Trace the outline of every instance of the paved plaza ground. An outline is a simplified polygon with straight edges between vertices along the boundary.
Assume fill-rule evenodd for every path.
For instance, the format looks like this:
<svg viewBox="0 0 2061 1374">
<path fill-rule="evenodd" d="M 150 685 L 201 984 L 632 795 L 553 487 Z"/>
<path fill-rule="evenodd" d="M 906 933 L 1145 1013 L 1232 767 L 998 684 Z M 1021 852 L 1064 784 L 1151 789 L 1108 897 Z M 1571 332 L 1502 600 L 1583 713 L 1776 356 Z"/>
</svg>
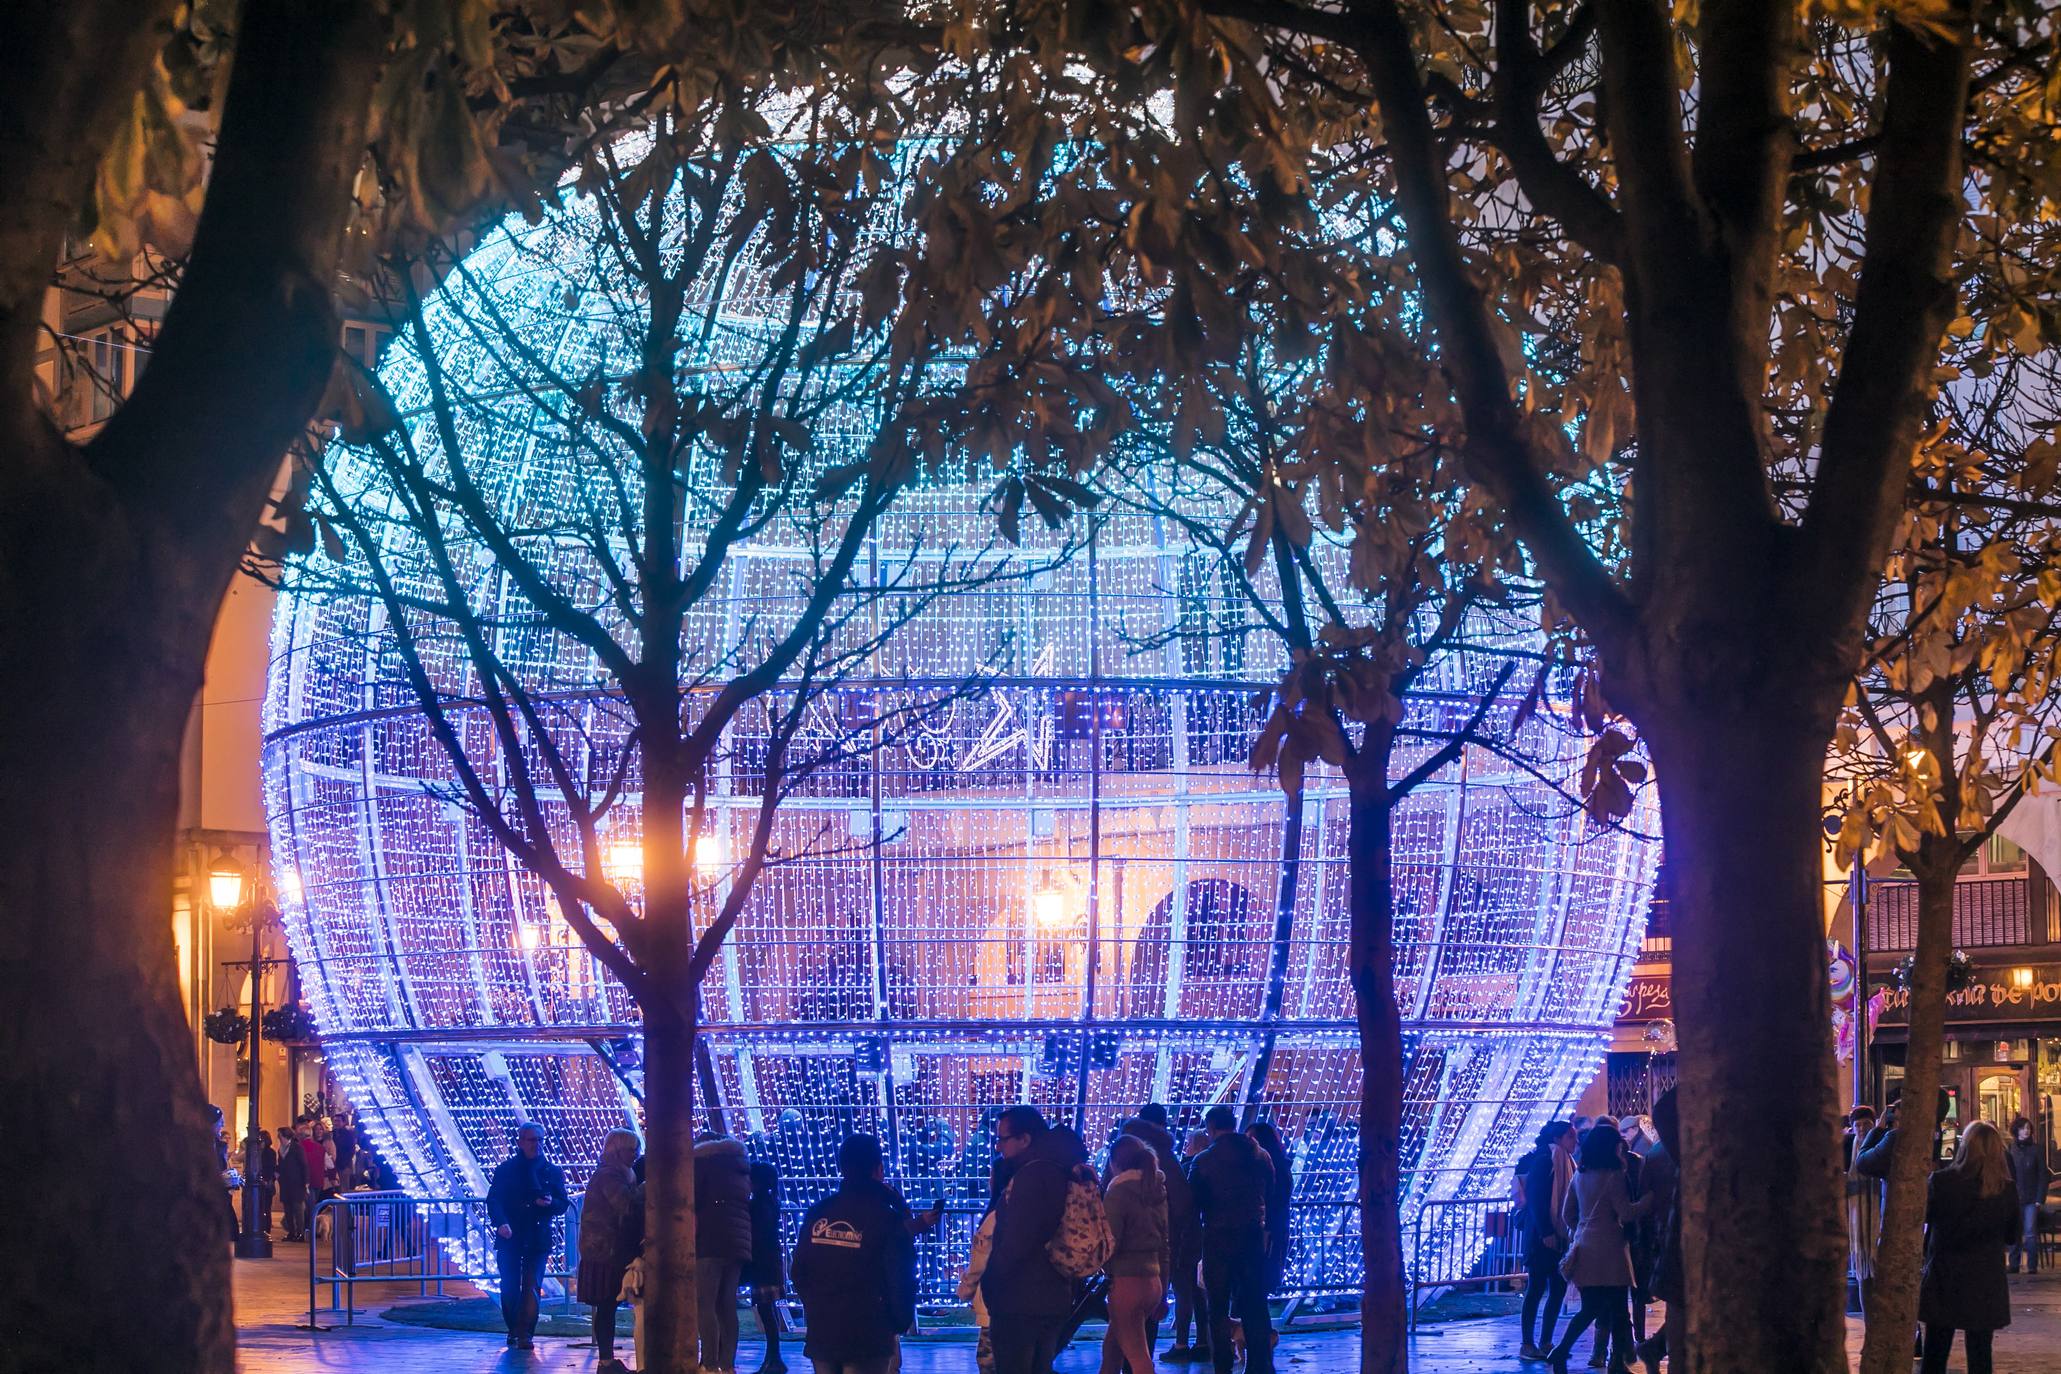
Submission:
<svg viewBox="0 0 2061 1374">
<path fill-rule="evenodd" d="M 259 1374 L 582 1374 L 595 1368 L 594 1350 L 585 1339 L 540 1335 L 533 1353 L 509 1352 L 498 1334 L 435 1329 L 385 1319 L 384 1312 L 415 1300 L 413 1288 L 364 1291 L 355 1325 L 309 1330 L 306 1249 L 298 1244 L 277 1243 L 272 1261 L 237 1261 L 235 1268 L 240 1372 Z M 1545 1366 L 1519 1362 L 1515 1317 L 1504 1316 L 1423 1326 L 1412 1340 L 1411 1364 L 1416 1374 L 1544 1374 Z M 2061 1278 L 2045 1272 L 2037 1277 L 2013 1277 L 2013 1325 L 1996 1338 L 1996 1374 L 2061 1374 Z M 1278 1348 L 1279 1374 L 1349 1374 L 1358 1367 L 1356 1331 L 1289 1333 Z M 922 1341 L 907 1344 L 903 1364 L 908 1374 L 975 1374 L 971 1343 Z M 1099 1337 L 1080 1338 L 1058 1361 L 1058 1374 L 1094 1374 L 1098 1367 Z M 762 1354 L 758 1341 L 745 1340 L 737 1364 L 746 1374 L 757 1369 Z M 1857 1361 L 1861 1331 L 1858 1321 L 1849 1321 L 1849 1346 Z M 797 1348 L 787 1358 L 797 1374 L 807 1374 Z M 320 1313 L 323 1323 L 341 1322 L 342 1313 Z M 1949 1368 L 1965 1369 L 1958 1346 Z M 1171 1370 L 1207 1367 L 1166 1366 Z"/>
</svg>

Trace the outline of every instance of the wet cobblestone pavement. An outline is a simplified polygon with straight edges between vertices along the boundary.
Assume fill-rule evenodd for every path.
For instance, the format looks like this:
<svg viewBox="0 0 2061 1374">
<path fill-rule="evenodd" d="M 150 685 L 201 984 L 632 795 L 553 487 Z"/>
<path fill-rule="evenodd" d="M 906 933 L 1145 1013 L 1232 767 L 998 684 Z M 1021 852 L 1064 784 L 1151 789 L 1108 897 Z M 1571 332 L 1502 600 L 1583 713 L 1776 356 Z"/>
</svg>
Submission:
<svg viewBox="0 0 2061 1374">
<path fill-rule="evenodd" d="M 305 1248 L 281 1243 L 272 1261 L 238 1261 L 235 1268 L 240 1374 L 539 1374 L 591 1374 L 595 1353 L 587 1338 L 540 1335 L 532 1352 L 510 1352 L 496 1333 L 442 1330 L 388 1321 L 380 1314 L 415 1297 L 410 1289 L 367 1290 L 355 1325 L 308 1330 Z M 1544 1374 L 1545 1366 L 1518 1361 L 1516 1319 L 1507 1316 L 1423 1326 L 1412 1339 L 1411 1364 L 1416 1374 Z M 2061 1374 L 2061 1278 L 2045 1272 L 2037 1277 L 2013 1277 L 2013 1325 L 1996 1337 L 1996 1374 Z M 1338 1330 L 1284 1335 L 1277 1356 L 1280 1374 L 1355 1374 L 1358 1362 L 1358 1332 Z M 905 1346 L 903 1367 L 907 1374 L 975 1374 L 972 1342 L 912 1341 Z M 1057 1363 L 1058 1374 L 1094 1374 L 1099 1366 L 1099 1338 L 1091 1333 L 1076 1341 Z M 758 1340 L 742 1341 L 737 1366 L 748 1374 L 759 1367 L 762 1351 Z M 1849 1320 L 1849 1350 L 1857 1360 L 1861 1326 Z M 795 1374 L 807 1374 L 807 1364 L 791 1346 L 787 1358 Z M 1159 1374 L 1188 1370 L 1206 1374 L 1207 1366 L 1167 1365 Z M 1949 1369 L 1966 1369 L 1958 1344 Z M 341 1314 L 323 1313 L 322 1322 L 341 1321 Z M 1577 1370 L 1587 1350 L 1586 1338 L 1576 1360 Z"/>
</svg>

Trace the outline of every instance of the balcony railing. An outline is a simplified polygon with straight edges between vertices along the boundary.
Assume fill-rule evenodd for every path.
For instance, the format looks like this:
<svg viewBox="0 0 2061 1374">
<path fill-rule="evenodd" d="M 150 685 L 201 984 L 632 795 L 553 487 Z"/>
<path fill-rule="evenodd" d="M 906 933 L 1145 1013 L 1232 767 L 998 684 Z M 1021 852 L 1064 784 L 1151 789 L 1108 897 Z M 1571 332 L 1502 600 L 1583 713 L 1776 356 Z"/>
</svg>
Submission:
<svg viewBox="0 0 2061 1374">
<path fill-rule="evenodd" d="M 2048 943 L 2047 914 L 2043 904 L 2035 905 L 2032 881 L 2024 876 L 1965 880 L 1956 883 L 1953 922 L 1953 945 L 1962 949 Z M 1915 948 L 1919 916 L 1919 887 L 1914 881 L 1874 881 L 1868 887 L 1868 941 L 1870 953 L 1904 952 Z"/>
</svg>

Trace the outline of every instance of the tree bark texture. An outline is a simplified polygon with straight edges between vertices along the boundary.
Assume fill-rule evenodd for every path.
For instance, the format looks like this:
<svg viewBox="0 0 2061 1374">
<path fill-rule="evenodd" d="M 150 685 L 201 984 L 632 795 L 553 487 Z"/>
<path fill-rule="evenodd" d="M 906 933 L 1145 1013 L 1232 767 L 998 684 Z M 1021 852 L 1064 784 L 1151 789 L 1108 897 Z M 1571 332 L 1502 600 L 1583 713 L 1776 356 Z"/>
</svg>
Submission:
<svg viewBox="0 0 2061 1374">
<path fill-rule="evenodd" d="M 1912 1333 L 1916 1325 L 1924 1217 L 1934 1137 L 1937 1130 L 1947 975 L 1952 952 L 1953 897 L 1957 863 L 1948 858 L 1920 872 L 1918 934 L 1913 959 L 1908 1018 L 1908 1047 L 1897 1131 L 1866 1314 L 1867 1327 L 1861 1358 L 1861 1374 L 1903 1374 L 1910 1364 Z M 1925 849 L 1955 845 L 1952 838 L 1925 836 Z"/>
<path fill-rule="evenodd" d="M 1675 914 L 1674 996 L 1679 1037 L 1688 1357 L 1684 1374 L 1824 1374 L 1845 1370 L 1843 1301 L 1846 1261 L 1820 861 L 1821 774 L 1831 708 L 1767 691 L 1763 710 L 1734 713 L 1678 708 L 1649 728 L 1668 839 Z"/>
<path fill-rule="evenodd" d="M 31 79 L 0 86 L 0 154 L 21 183 L 0 216 L 0 703 L 0 1123 L 0 1144 L 12 1161 L 10 1225 L 0 1257 L 0 1370 L 218 1371 L 232 1368 L 228 1210 L 177 983 L 169 917 L 181 741 L 220 599 L 261 511 L 282 454 L 312 413 L 335 356 L 338 329 L 328 296 L 352 177 L 360 162 L 382 38 L 374 13 L 348 0 L 252 0 L 242 12 L 209 191 L 185 275 L 136 392 L 90 445 L 70 443 L 31 399 L 35 314 L 101 154 L 164 34 L 165 4 L 12 6 L 0 30 Z"/>
<path fill-rule="evenodd" d="M 172 847 L 178 803 L 180 738 L 207 636 L 205 615 L 180 617 L 151 586 L 162 560 L 137 549 L 119 560 L 97 547 L 92 567 L 68 567 L 78 550 L 36 550 L 48 578 L 24 579 L 13 565 L 0 598 L 0 620 L 9 649 L 0 678 L 0 936 L 0 1145 L 12 1161 L 6 1245 L 0 1245 L 0 1370 L 229 1371 L 233 1360 L 229 1267 L 230 1213 L 177 983 L 170 922 Z M 7 517 L 9 554 L 23 550 L 17 519 Z"/>
<path fill-rule="evenodd" d="M 1355 996 L 1362 1074 L 1359 1169 L 1363 1265 L 1361 1368 L 1364 1374 L 1404 1374 L 1408 1367 L 1406 1295 L 1399 1208 L 1404 1065 L 1401 1018 L 1395 995 L 1391 809 L 1384 761 L 1354 780 L 1349 792 L 1348 883 L 1351 938 L 1349 972 Z"/>
<path fill-rule="evenodd" d="M 643 1253 L 645 1268 L 645 1369 L 656 1374 L 692 1374 L 698 1367 L 698 1331 L 694 1165 L 694 1054 L 697 1029 L 694 1017 L 648 1011 L 645 1031 L 646 1239 Z"/>
</svg>

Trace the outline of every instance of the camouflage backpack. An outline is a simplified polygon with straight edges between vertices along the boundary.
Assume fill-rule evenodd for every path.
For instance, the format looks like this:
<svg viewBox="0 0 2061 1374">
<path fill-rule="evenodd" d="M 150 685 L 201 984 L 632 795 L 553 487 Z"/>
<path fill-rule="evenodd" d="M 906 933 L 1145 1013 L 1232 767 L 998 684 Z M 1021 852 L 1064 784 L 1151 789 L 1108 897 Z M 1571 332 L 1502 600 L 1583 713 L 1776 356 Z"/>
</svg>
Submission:
<svg viewBox="0 0 2061 1374">
<path fill-rule="evenodd" d="M 1076 1165 L 1069 1174 L 1063 1211 L 1060 1223 L 1045 1248 L 1048 1260 L 1059 1273 L 1072 1280 L 1084 1279 L 1098 1272 L 1114 1253 L 1115 1241 L 1095 1175 L 1086 1165 Z"/>
</svg>

